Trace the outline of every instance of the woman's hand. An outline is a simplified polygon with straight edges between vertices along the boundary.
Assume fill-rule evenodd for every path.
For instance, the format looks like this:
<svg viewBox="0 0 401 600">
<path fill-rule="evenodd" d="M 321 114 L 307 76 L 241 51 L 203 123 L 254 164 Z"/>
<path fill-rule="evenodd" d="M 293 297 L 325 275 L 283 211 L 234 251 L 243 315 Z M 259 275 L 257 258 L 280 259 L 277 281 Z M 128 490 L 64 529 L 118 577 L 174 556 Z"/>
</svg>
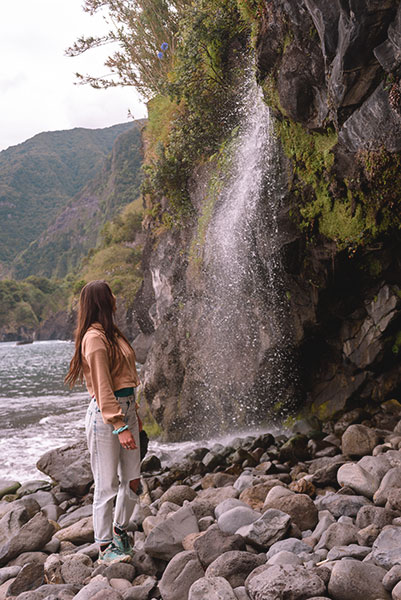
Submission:
<svg viewBox="0 0 401 600">
<path fill-rule="evenodd" d="M 136 449 L 137 447 L 134 438 L 132 434 L 129 430 L 124 430 L 124 431 L 119 434 L 118 433 L 118 438 L 122 447 L 126 449 Z"/>
</svg>

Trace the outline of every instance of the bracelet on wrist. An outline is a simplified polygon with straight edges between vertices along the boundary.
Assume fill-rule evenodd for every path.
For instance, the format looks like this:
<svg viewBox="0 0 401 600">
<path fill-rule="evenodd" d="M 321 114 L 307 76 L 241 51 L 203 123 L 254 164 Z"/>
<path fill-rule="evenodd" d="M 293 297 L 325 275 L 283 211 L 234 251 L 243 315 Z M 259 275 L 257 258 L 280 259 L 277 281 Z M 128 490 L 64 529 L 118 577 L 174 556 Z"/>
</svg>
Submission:
<svg viewBox="0 0 401 600">
<path fill-rule="evenodd" d="M 123 426 L 117 429 L 112 432 L 113 434 L 117 435 L 121 433 L 126 430 L 128 430 L 128 425 L 124 425 L 126 426 Z"/>
</svg>

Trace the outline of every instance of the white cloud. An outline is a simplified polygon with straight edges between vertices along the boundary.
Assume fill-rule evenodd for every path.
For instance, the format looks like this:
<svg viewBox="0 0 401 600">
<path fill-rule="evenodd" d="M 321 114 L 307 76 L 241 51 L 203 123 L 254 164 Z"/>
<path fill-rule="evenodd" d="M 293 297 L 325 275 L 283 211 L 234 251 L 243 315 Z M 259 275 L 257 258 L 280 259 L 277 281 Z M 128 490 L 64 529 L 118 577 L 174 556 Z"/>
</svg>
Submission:
<svg viewBox="0 0 401 600">
<path fill-rule="evenodd" d="M 76 71 L 102 76 L 105 72 L 103 62 L 107 55 L 106 49 L 98 49 L 76 58 L 65 57 L 65 50 L 81 35 L 101 34 L 107 29 L 101 16 L 91 17 L 81 9 L 82 0 L 15 0 L 2 7 L 0 26 L 0 92 L 1 100 L 0 123 L 0 150 L 12 145 L 17 144 L 42 131 L 83 127 L 95 128 L 108 126 L 129 120 L 127 114 L 129 109 L 136 119 L 146 116 L 146 108 L 134 88 L 112 88 L 108 90 L 96 90 L 87 86 L 74 85 Z"/>
</svg>

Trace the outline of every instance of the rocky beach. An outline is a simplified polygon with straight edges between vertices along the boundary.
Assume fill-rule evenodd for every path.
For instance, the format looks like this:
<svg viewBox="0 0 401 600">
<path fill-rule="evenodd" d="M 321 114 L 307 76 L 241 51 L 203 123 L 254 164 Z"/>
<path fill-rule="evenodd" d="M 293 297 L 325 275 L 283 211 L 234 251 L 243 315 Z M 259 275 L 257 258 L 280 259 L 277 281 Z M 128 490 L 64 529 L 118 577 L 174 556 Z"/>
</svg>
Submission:
<svg viewBox="0 0 401 600">
<path fill-rule="evenodd" d="M 179 463 L 162 468 L 159 458 L 153 454 L 146 456 L 142 464 L 143 492 L 132 517 L 129 530 L 135 552 L 130 564 L 97 565 L 97 548 L 93 541 L 92 511 L 93 491 L 89 459 L 84 441 L 47 452 L 38 462 L 38 468 L 54 481 L 2 482 L 0 508 L 0 599 L 37 600 L 151 600 L 401 600 L 401 406 L 397 400 L 389 400 L 378 406 L 354 409 L 327 423 L 298 421 L 290 434 L 273 436 L 269 433 L 233 439 L 228 445 L 217 444 L 195 448 Z"/>
</svg>

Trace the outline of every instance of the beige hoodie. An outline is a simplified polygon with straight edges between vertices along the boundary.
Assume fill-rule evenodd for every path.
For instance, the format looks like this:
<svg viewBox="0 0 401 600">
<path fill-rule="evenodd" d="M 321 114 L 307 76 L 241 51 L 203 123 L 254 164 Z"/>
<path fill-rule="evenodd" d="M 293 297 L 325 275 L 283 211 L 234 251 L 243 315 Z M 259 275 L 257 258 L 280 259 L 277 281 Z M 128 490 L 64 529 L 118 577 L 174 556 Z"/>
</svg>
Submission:
<svg viewBox="0 0 401 600">
<path fill-rule="evenodd" d="M 127 344 L 123 338 L 118 337 L 118 343 L 121 350 L 121 357 L 117 359 L 114 365 L 110 365 L 110 351 L 104 331 L 100 323 L 93 323 L 84 335 L 82 343 L 82 364 L 85 381 L 89 394 L 95 397 L 105 423 L 112 424 L 115 430 L 125 425 L 121 408 L 113 392 L 123 388 L 136 387 L 140 384 L 136 368 L 134 350 Z"/>
</svg>

